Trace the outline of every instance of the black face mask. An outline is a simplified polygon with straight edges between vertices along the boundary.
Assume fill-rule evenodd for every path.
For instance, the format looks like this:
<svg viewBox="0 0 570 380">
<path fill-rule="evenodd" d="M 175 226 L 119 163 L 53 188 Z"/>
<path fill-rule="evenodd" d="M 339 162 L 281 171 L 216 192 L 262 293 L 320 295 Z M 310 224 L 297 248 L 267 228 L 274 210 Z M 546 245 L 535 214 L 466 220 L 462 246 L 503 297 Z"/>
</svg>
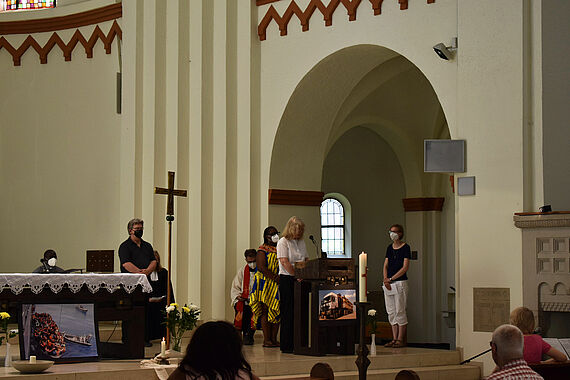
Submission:
<svg viewBox="0 0 570 380">
<path fill-rule="evenodd" d="M 143 230 L 135 230 L 134 232 L 134 236 L 135 236 L 140 239 L 141 237 L 142 239 L 143 234 Z"/>
</svg>

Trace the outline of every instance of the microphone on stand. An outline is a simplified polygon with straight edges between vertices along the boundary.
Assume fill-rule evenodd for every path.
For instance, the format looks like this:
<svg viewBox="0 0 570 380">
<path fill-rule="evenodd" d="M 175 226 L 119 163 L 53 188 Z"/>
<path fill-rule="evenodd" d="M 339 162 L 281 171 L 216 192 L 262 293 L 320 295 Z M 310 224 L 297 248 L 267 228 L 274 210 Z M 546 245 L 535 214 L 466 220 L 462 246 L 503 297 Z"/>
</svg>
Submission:
<svg viewBox="0 0 570 380">
<path fill-rule="evenodd" d="M 50 268 L 48 262 L 48 261 L 43 258 L 39 260 L 42 264 L 43 268 L 43 273 L 50 273 Z"/>
<path fill-rule="evenodd" d="M 319 248 L 315 240 L 313 235 L 310 235 L 309 238 L 315 246 L 317 255 L 318 258 L 319 255 Z"/>
<path fill-rule="evenodd" d="M 326 252 L 324 252 L 320 251 L 319 247 L 315 240 L 313 235 L 310 235 L 309 238 L 312 241 L 316 248 L 317 252 L 317 256 L 319 256 L 322 258 L 327 258 L 327 256 Z"/>
</svg>

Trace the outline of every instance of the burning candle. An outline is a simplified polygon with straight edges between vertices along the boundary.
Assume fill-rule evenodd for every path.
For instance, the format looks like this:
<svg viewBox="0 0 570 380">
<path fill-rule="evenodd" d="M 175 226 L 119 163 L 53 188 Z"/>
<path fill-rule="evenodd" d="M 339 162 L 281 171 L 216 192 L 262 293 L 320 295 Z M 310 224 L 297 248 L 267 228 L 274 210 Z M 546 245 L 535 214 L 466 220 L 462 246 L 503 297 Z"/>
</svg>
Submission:
<svg viewBox="0 0 570 380">
<path fill-rule="evenodd" d="M 35 364 L 36 362 L 36 356 L 30 356 L 29 360 L 30 364 Z"/>
<path fill-rule="evenodd" d="M 161 343 L 161 348 L 160 355 L 164 357 L 165 356 L 166 346 L 166 342 L 164 337 L 163 336 Z"/>
<path fill-rule="evenodd" d="M 367 302 L 367 254 L 363 251 L 359 256 L 359 272 L 360 276 L 359 281 L 359 302 Z"/>
</svg>

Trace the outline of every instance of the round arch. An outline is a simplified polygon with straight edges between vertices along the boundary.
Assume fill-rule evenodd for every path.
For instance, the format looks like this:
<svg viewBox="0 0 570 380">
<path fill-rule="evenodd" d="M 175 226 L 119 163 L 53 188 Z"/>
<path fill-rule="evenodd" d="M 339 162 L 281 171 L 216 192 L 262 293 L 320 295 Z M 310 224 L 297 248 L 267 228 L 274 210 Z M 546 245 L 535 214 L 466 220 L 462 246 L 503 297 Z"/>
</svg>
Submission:
<svg viewBox="0 0 570 380">
<path fill-rule="evenodd" d="M 423 167 L 423 154 L 419 153 L 423 147 L 423 138 L 439 138 L 442 125 L 449 136 L 444 113 L 434 89 L 421 70 L 405 57 L 390 49 L 376 45 L 356 45 L 338 50 L 320 61 L 300 81 L 290 97 L 280 120 L 274 141 L 269 170 L 269 188 L 305 190 L 320 190 L 323 164 L 328 152 L 337 139 L 351 128 L 363 126 L 372 130 L 389 143 L 397 154 L 405 176 L 406 197 L 422 196 L 431 187 L 424 184 Z M 397 87 L 410 89 L 394 99 L 400 112 L 413 101 L 421 110 L 417 112 L 408 112 L 403 116 L 417 115 L 416 119 L 409 119 L 402 121 L 402 117 L 388 110 L 379 114 L 365 109 L 367 100 L 376 92 L 389 99 L 390 90 Z M 416 84 L 420 94 L 415 96 L 414 91 Z"/>
</svg>

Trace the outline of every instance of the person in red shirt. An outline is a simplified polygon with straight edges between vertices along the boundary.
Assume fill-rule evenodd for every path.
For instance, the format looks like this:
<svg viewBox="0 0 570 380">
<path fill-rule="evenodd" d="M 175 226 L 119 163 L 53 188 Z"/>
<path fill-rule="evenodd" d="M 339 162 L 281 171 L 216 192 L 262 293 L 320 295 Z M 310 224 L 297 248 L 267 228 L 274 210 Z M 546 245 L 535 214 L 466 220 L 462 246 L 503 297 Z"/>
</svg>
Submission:
<svg viewBox="0 0 570 380">
<path fill-rule="evenodd" d="M 535 321 L 533 312 L 529 309 L 525 307 L 518 307 L 511 312 L 510 317 L 510 323 L 520 329 L 524 335 L 524 349 L 523 353 L 524 359 L 527 363 L 537 363 L 542 362 L 543 355 L 549 356 L 550 358 L 543 362 L 551 362 L 556 361 L 563 362 L 567 360 L 566 355 L 543 340 L 541 336 L 533 333 L 535 326 Z"/>
</svg>

